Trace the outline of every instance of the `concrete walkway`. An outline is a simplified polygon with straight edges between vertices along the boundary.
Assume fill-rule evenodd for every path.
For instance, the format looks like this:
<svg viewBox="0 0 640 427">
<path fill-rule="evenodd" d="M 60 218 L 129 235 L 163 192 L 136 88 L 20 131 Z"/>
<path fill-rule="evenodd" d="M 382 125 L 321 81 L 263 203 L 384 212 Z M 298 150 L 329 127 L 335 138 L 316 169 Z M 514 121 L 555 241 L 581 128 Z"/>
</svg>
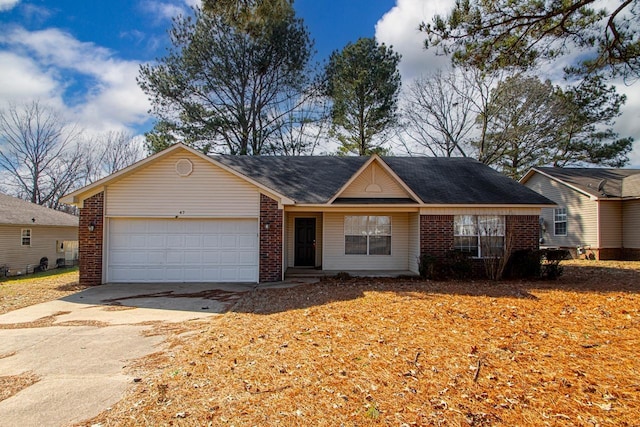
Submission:
<svg viewBox="0 0 640 427">
<path fill-rule="evenodd" d="M 136 285 L 104 285 L 88 289 L 62 299 L 36 305 L 0 315 L 0 376 L 15 376 L 32 374 L 39 378 L 37 382 L 0 403 L 0 427 L 26 426 L 64 426 L 93 417 L 120 400 L 133 379 L 122 372 L 130 361 L 163 349 L 163 336 L 144 336 L 143 332 L 153 326 L 138 324 L 151 321 L 180 322 L 195 319 L 204 319 L 224 313 L 242 297 L 243 293 L 254 289 L 255 285 L 186 284 L 182 285 Z M 70 323 L 77 326 L 65 326 Z"/>
</svg>

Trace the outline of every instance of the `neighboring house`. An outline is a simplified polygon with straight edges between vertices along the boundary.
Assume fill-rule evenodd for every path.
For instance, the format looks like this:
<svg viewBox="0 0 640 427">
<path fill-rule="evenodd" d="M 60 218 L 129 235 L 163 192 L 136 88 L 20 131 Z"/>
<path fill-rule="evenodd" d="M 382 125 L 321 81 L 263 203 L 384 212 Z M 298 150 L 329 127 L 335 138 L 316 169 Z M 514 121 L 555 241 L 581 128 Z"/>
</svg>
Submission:
<svg viewBox="0 0 640 427">
<path fill-rule="evenodd" d="M 551 201 L 476 161 L 462 158 L 338 157 L 291 157 L 207 156 L 188 147 L 178 144 L 66 196 L 62 200 L 80 207 L 80 281 L 86 284 L 118 282 L 265 282 L 282 280 L 289 267 L 321 268 L 326 271 L 400 271 L 417 273 L 419 254 L 443 255 L 455 247 L 481 257 L 478 241 L 488 239 L 479 231 L 478 224 L 494 224 L 499 228 L 492 241 L 496 244 L 504 242 L 504 234 L 514 237 L 514 249 L 538 247 L 539 214 L 542 207 L 553 205 Z"/>
<path fill-rule="evenodd" d="M 538 167 L 531 170 L 520 180 L 522 184 L 557 203 L 557 208 L 542 208 L 542 219 L 541 246 L 557 247 L 570 249 L 574 255 L 592 255 L 598 259 L 640 259 L 640 170 L 627 169 Z"/>
<path fill-rule="evenodd" d="M 78 217 L 48 208 L 0 193 L 0 267 L 4 270 L 9 269 L 10 274 L 23 274 L 39 265 L 42 258 L 47 258 L 49 267 L 55 267 L 57 259 L 73 256 L 73 247 L 77 254 L 78 235 Z"/>
</svg>

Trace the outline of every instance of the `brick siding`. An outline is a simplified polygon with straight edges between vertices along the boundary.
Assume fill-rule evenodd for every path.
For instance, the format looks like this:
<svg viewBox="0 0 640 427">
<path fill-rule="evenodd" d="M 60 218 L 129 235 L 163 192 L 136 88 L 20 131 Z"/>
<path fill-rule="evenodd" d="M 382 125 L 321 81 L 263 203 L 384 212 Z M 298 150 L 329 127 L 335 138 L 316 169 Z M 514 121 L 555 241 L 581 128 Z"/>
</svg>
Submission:
<svg viewBox="0 0 640 427">
<path fill-rule="evenodd" d="M 103 213 L 104 203 L 104 193 L 101 192 L 85 200 L 83 206 L 80 210 L 78 240 L 79 238 L 79 279 L 80 285 L 89 286 L 93 286 L 102 284 L 103 234 L 104 217 Z M 93 222 L 95 226 L 94 231 L 89 231 L 88 227 Z"/>
<path fill-rule="evenodd" d="M 454 242 L 453 235 L 453 225 L 454 219 L 453 215 L 420 215 L 420 254 L 429 254 L 436 257 L 444 257 L 446 253 L 452 250 Z"/>
<path fill-rule="evenodd" d="M 259 282 L 273 282 L 282 280 L 283 256 L 283 213 L 282 209 L 278 209 L 278 202 L 266 196 L 261 194 L 260 199 L 260 239 Z"/>
<path fill-rule="evenodd" d="M 454 248 L 454 215 L 420 215 L 420 254 L 427 254 L 439 258 L 444 258 L 446 254 Z M 505 223 L 507 234 L 513 236 L 512 246 L 511 250 L 514 251 L 524 249 L 539 249 L 539 217 L 534 215 L 511 215 L 505 217 Z M 482 259 L 474 259 L 472 262 L 472 274 L 479 277 L 484 275 L 484 265 Z"/>
<path fill-rule="evenodd" d="M 622 251 L 622 259 L 625 260 L 640 260 L 640 249 L 632 248 L 623 248 Z"/>
<path fill-rule="evenodd" d="M 513 237 L 511 250 L 514 251 L 528 249 L 537 250 L 539 247 L 540 228 L 539 221 L 539 216 L 535 215 L 510 215 L 506 217 L 506 228 L 507 236 L 511 235 Z"/>
</svg>

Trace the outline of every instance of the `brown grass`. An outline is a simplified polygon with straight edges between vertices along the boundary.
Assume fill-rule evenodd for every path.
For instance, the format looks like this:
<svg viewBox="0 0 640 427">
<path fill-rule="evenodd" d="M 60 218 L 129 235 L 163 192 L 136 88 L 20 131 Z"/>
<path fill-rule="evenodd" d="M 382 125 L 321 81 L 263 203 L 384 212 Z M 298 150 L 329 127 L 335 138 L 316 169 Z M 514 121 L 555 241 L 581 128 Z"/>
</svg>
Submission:
<svg viewBox="0 0 640 427">
<path fill-rule="evenodd" d="M 30 372 L 26 372 L 19 375 L 7 376 L 0 376 L 0 402 L 16 394 L 22 390 L 38 382 L 41 378 Z"/>
<path fill-rule="evenodd" d="M 0 314 L 28 306 L 60 298 L 77 292 L 83 289 L 78 283 L 78 272 L 76 268 L 71 271 L 63 270 L 58 275 L 56 270 L 47 272 L 48 275 L 44 277 L 29 276 L 14 278 L 9 278 L 0 282 Z"/>
<path fill-rule="evenodd" d="M 270 425 L 302 426 L 431 425 L 596 425 L 637 426 L 640 415 L 640 282 L 640 263 L 588 262 L 565 262 L 565 275 L 555 282 L 440 282 L 373 280 L 328 281 L 290 289 L 259 290 L 247 295 L 231 312 L 206 324 L 193 323 L 190 335 L 180 326 L 170 338 L 173 346 L 165 353 L 157 353 L 136 363 L 135 374 L 139 379 L 120 403 L 84 425 L 233 425 L 237 426 Z"/>
</svg>

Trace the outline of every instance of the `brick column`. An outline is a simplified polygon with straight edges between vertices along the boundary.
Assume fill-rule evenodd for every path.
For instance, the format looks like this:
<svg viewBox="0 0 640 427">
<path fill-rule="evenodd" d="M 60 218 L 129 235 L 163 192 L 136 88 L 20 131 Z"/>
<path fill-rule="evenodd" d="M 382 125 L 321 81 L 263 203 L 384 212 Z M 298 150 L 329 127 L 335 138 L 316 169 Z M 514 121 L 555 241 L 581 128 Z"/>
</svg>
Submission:
<svg viewBox="0 0 640 427">
<path fill-rule="evenodd" d="M 278 203 L 274 200 L 262 194 L 260 196 L 260 247 L 259 270 L 259 282 L 273 282 L 282 280 L 283 250 L 283 213 L 282 209 L 278 209 Z"/>
<path fill-rule="evenodd" d="M 81 285 L 92 286 L 102 284 L 103 235 L 104 213 L 104 193 L 101 192 L 85 200 L 83 206 L 80 210 L 78 239 L 79 237 L 79 264 L 80 270 L 79 274 L 80 278 L 79 280 Z M 94 223 L 94 231 L 89 231 L 89 224 Z"/>
<path fill-rule="evenodd" d="M 539 249 L 539 233 L 540 227 L 539 220 L 539 216 L 535 215 L 510 215 L 506 217 L 506 233 L 508 237 L 510 234 L 513 238 L 512 243 L 512 251 L 527 249 L 535 250 Z"/>
<path fill-rule="evenodd" d="M 454 219 L 453 215 L 420 215 L 420 254 L 428 254 L 440 258 L 453 249 L 453 225 Z"/>
</svg>

